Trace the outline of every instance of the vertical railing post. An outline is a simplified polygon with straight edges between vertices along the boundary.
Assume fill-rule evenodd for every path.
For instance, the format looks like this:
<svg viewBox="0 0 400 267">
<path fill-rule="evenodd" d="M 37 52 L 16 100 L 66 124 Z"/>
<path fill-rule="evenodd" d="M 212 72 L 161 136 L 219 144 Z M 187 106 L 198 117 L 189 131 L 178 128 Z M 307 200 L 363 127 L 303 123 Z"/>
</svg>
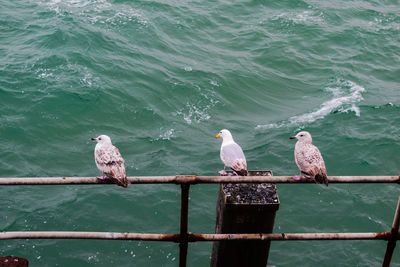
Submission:
<svg viewBox="0 0 400 267">
<path fill-rule="evenodd" d="M 179 265 L 181 267 L 186 267 L 188 244 L 188 214 L 189 198 L 189 194 L 190 184 L 181 183 L 181 207 L 180 228 L 180 242 L 179 246 L 180 250 Z"/>
<path fill-rule="evenodd" d="M 391 231 L 391 235 L 387 245 L 387 251 L 386 249 L 385 257 L 383 262 L 382 267 L 389 267 L 391 261 L 392 255 L 396 245 L 397 237 L 399 231 L 400 215 L 400 195 L 399 197 L 396 210 L 396 211 L 393 222 Z"/>
</svg>

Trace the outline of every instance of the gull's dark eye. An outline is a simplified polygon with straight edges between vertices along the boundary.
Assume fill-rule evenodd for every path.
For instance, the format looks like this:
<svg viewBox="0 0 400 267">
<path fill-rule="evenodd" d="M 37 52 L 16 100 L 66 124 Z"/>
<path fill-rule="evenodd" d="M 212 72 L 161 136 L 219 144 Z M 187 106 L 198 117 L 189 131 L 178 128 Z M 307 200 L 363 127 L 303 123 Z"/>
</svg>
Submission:
<svg viewBox="0 0 400 267">
<path fill-rule="evenodd" d="M 102 140 L 100 137 L 99 140 Z"/>
</svg>

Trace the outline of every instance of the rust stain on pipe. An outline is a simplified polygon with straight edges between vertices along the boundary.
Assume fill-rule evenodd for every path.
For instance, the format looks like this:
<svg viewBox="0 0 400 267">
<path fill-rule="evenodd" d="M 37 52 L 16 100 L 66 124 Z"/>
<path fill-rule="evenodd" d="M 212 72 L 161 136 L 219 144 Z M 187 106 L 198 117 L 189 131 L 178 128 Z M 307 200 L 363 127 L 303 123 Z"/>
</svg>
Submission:
<svg viewBox="0 0 400 267">
<path fill-rule="evenodd" d="M 193 184 L 197 183 L 197 176 L 193 175 L 177 175 L 175 178 L 175 183 L 178 184 Z"/>
<path fill-rule="evenodd" d="M 380 233 L 376 233 L 376 239 L 389 240 L 391 236 L 391 233 L 389 232 L 382 232 Z"/>
<path fill-rule="evenodd" d="M 189 242 L 204 241 L 210 241 L 206 239 L 203 234 L 194 234 L 190 233 L 189 235 L 188 233 L 188 240 Z"/>
<path fill-rule="evenodd" d="M 161 234 L 160 236 L 160 240 L 167 240 L 172 241 L 176 243 L 179 243 L 181 239 L 180 236 L 180 234 Z"/>
</svg>

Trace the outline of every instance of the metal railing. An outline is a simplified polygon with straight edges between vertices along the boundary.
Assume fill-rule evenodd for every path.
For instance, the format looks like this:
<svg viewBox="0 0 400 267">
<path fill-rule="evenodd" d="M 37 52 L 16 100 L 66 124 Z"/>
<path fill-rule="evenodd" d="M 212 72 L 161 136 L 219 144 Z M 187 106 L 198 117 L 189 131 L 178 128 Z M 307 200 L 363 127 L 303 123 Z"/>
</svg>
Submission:
<svg viewBox="0 0 400 267">
<path fill-rule="evenodd" d="M 53 231 L 24 231 L 0 232 L 0 240 L 13 239 L 95 239 L 120 240 L 166 241 L 179 243 L 180 251 L 179 267 L 186 267 L 188 242 L 210 241 L 233 240 L 268 240 L 279 241 L 302 240 L 384 240 L 388 241 L 387 248 L 382 266 L 389 266 L 396 243 L 400 236 L 399 232 L 400 210 L 400 197 L 399 197 L 391 232 L 363 233 L 298 233 L 246 234 L 193 234 L 188 232 L 188 221 L 189 193 L 190 185 L 209 183 L 289 183 L 297 184 L 300 183 L 315 183 L 310 179 L 305 178 L 298 181 L 293 180 L 291 176 L 208 176 L 180 175 L 176 176 L 144 176 L 128 177 L 130 184 L 163 184 L 168 183 L 181 185 L 181 191 L 180 232 L 177 234 L 157 234 L 135 233 L 101 232 Z M 100 180 L 94 177 L 42 177 L 34 178 L 30 177 L 28 178 L 0 178 L 0 186 L 21 185 L 54 185 L 105 184 L 111 184 L 112 182 L 108 180 Z M 400 176 L 328 176 L 329 184 L 338 183 L 400 183 Z"/>
</svg>

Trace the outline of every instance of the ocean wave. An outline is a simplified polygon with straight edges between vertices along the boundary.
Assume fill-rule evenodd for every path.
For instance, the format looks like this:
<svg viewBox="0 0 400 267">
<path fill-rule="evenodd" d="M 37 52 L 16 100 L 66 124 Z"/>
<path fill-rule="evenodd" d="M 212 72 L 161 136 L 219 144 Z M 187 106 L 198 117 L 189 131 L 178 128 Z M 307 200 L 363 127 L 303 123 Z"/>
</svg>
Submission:
<svg viewBox="0 0 400 267">
<path fill-rule="evenodd" d="M 100 78 L 94 76 L 93 72 L 89 68 L 75 64 L 60 65 L 52 68 L 45 68 L 41 67 L 42 64 L 47 60 L 46 58 L 42 59 L 36 64 L 32 67 L 32 71 L 36 74 L 38 79 L 44 80 L 48 82 L 57 82 L 61 80 L 67 79 L 67 77 L 76 77 L 79 79 L 74 79 L 74 82 L 78 81 L 82 86 L 87 87 L 97 86 L 100 82 Z"/>
<path fill-rule="evenodd" d="M 400 108 L 400 105 L 396 104 L 391 103 L 393 102 L 389 102 L 387 103 L 382 105 L 374 106 L 372 107 L 375 109 L 391 108 Z"/>
<path fill-rule="evenodd" d="M 263 125 L 257 125 L 255 129 L 266 129 L 286 127 L 298 126 L 313 122 L 317 120 L 322 119 L 332 112 L 341 112 L 343 113 L 354 112 L 356 116 L 360 116 L 360 109 L 356 104 L 363 100 L 362 93 L 366 90 L 363 87 L 351 81 L 345 80 L 336 80 L 333 86 L 329 86 L 324 89 L 333 95 L 333 98 L 321 104 L 317 110 L 307 113 L 291 117 L 288 119 L 280 122 L 267 124 Z"/>
<path fill-rule="evenodd" d="M 167 141 L 172 139 L 171 138 L 175 137 L 175 129 L 173 128 L 168 129 L 160 128 L 160 133 L 158 137 L 157 138 L 153 138 L 150 140 L 154 141 L 167 140 Z"/>
<path fill-rule="evenodd" d="M 182 116 L 184 120 L 185 120 L 187 124 L 192 124 L 193 122 L 198 123 L 202 122 L 203 121 L 208 120 L 212 117 L 207 113 L 211 106 L 207 105 L 202 108 L 196 105 L 197 104 L 186 103 L 186 107 L 184 110 L 178 111 L 177 110 L 176 114 Z"/>
<path fill-rule="evenodd" d="M 198 123 L 211 119 L 210 110 L 217 105 L 220 101 L 216 97 L 214 91 L 208 90 L 204 92 L 201 92 L 199 96 L 195 102 L 191 101 L 186 102 L 185 107 L 179 110 L 174 113 L 175 116 L 182 117 L 187 124 Z"/>
<path fill-rule="evenodd" d="M 108 8 L 112 5 L 105 0 L 50 0 L 48 1 L 39 1 L 38 4 L 44 6 L 57 13 L 56 14 L 61 16 L 65 15 L 65 12 L 72 13 L 80 12 L 84 10 L 97 10 L 101 9 Z"/>
<path fill-rule="evenodd" d="M 111 9 L 104 12 L 104 13 L 108 13 L 110 11 L 114 13 L 109 17 L 107 14 L 94 15 L 88 14 L 88 18 L 93 24 L 98 23 L 104 24 L 119 25 L 125 25 L 129 23 L 130 22 L 136 22 L 142 25 L 147 25 L 148 21 L 139 11 L 132 8 L 128 8 L 124 10 L 114 11 Z"/>
<path fill-rule="evenodd" d="M 55 12 L 59 16 L 64 16 L 67 14 L 75 14 L 88 20 L 89 23 L 94 24 L 101 23 L 99 24 L 124 25 L 133 21 L 143 25 L 147 25 L 148 21 L 141 12 L 131 7 L 124 5 L 119 5 L 113 4 L 106 0 L 51 0 L 49 1 L 40 1 L 39 4 L 46 7 Z"/>
<path fill-rule="evenodd" d="M 324 13 L 313 10 L 303 10 L 305 11 L 297 12 L 299 11 L 285 12 L 280 14 L 273 17 L 272 20 L 275 20 L 282 23 L 286 25 L 291 24 L 303 24 L 307 25 L 312 24 L 320 24 L 324 22 L 323 15 L 323 14 Z"/>
<path fill-rule="evenodd" d="M 365 25 L 361 25 L 363 28 L 363 26 L 367 28 L 369 30 L 375 31 L 388 30 L 398 31 L 400 28 L 400 19 L 394 14 L 392 13 L 384 14 L 380 14 L 372 20 L 368 22 L 369 23 Z"/>
</svg>

